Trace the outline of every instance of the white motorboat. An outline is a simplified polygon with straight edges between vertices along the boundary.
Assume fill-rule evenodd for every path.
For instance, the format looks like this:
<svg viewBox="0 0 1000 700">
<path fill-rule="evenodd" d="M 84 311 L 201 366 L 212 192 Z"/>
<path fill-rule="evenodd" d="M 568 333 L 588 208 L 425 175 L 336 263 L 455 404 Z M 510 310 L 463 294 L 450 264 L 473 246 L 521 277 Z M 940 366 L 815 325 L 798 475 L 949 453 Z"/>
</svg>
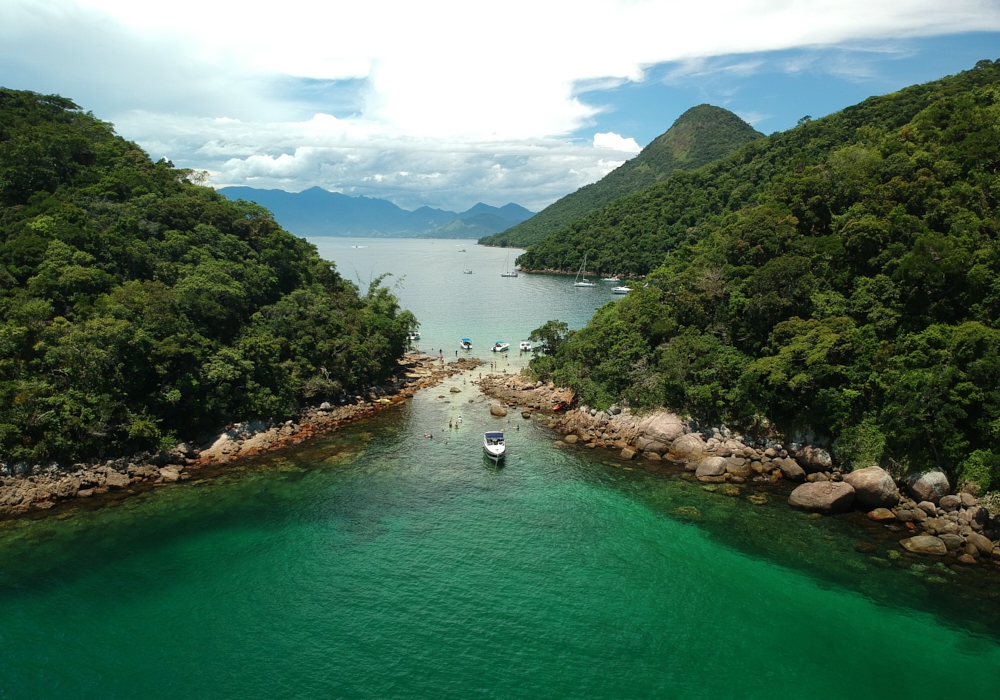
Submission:
<svg viewBox="0 0 1000 700">
<path fill-rule="evenodd" d="M 508 351 L 509 347 L 509 343 L 502 340 L 497 340 L 491 350 L 493 352 L 504 352 Z"/>
<path fill-rule="evenodd" d="M 532 346 L 530 342 L 528 341 L 521 341 L 520 344 L 520 349 L 522 352 L 525 351 L 530 351 L 532 350 Z"/>
<path fill-rule="evenodd" d="M 501 274 L 501 277 L 518 277 L 518 273 L 516 267 L 513 269 L 509 268 L 508 264 L 509 262 L 509 254 L 508 252 L 505 262 L 504 269 Z"/>
<path fill-rule="evenodd" d="M 585 270 L 587 256 L 585 253 L 582 263 L 574 281 L 574 287 L 596 287 L 597 283 L 589 281 L 585 276 L 581 280 L 581 275 Z"/>
<path fill-rule="evenodd" d="M 505 457 L 506 447 L 504 437 L 504 433 L 499 431 L 489 431 L 484 434 L 484 450 L 487 456 L 496 463 Z"/>
<path fill-rule="evenodd" d="M 461 349 L 466 350 L 472 350 L 472 342 L 470 338 L 461 338 L 460 345 Z"/>
<path fill-rule="evenodd" d="M 613 276 L 602 278 L 602 282 L 616 283 L 621 281 L 619 277 L 616 275 L 611 275 Z"/>
<path fill-rule="evenodd" d="M 408 340 L 412 341 L 421 339 L 420 338 L 420 333 L 416 331 L 411 331 L 413 332 L 408 333 Z"/>
<path fill-rule="evenodd" d="M 631 289 L 627 286 L 616 286 L 611 289 L 613 294 L 627 294 Z"/>
</svg>

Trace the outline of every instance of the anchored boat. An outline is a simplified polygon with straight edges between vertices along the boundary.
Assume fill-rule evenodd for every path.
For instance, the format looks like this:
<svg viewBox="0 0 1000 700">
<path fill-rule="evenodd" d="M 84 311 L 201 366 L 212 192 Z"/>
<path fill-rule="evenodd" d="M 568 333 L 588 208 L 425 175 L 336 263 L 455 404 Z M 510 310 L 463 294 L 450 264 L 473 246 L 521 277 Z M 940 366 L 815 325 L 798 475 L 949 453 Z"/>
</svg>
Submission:
<svg viewBox="0 0 1000 700">
<path fill-rule="evenodd" d="M 501 274 L 501 277 L 518 277 L 518 273 L 516 267 L 513 269 L 509 268 L 508 264 L 509 260 L 509 252 L 505 261 L 504 269 Z"/>
<path fill-rule="evenodd" d="M 461 349 L 466 350 L 471 350 L 472 346 L 472 342 L 470 338 L 461 338 L 460 345 Z"/>
<path fill-rule="evenodd" d="M 505 457 L 506 446 L 503 432 L 495 431 L 490 431 L 485 433 L 484 438 L 484 450 L 488 458 L 497 463 Z"/>
<path fill-rule="evenodd" d="M 522 352 L 526 351 L 530 351 L 532 350 L 532 346 L 530 342 L 528 341 L 521 341 L 520 344 L 520 349 Z"/>
<path fill-rule="evenodd" d="M 574 281 L 574 287 L 596 287 L 597 283 L 589 281 L 586 277 L 581 278 L 581 274 L 583 274 L 585 270 L 587 256 L 585 253 L 582 263 Z"/>
<path fill-rule="evenodd" d="M 613 294 L 627 294 L 631 289 L 627 286 L 616 286 L 611 289 Z"/>
<path fill-rule="evenodd" d="M 502 340 L 497 340 L 491 350 L 493 352 L 506 352 L 509 348 L 509 343 Z"/>
</svg>

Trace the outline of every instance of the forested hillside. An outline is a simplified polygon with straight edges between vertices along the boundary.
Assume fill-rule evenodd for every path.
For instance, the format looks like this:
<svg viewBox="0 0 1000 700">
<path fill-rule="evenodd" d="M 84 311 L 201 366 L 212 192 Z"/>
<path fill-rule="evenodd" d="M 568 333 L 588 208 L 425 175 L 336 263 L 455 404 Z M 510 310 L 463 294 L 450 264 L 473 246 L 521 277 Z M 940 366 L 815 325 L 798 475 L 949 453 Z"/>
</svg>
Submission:
<svg viewBox="0 0 1000 700">
<path fill-rule="evenodd" d="M 584 402 L 601 406 L 624 400 L 633 406 L 667 405 L 708 421 L 727 420 L 746 426 L 808 427 L 836 439 L 837 456 L 860 467 L 878 461 L 899 471 L 937 465 L 985 487 L 1000 486 L 1000 183 L 1000 65 L 985 61 L 966 74 L 865 104 L 837 118 L 835 134 L 868 115 L 847 143 L 821 156 L 814 145 L 790 168 L 758 186 L 752 202 L 720 217 L 699 219 L 698 242 L 685 242 L 623 301 L 603 307 L 586 328 L 563 339 L 554 324 L 547 329 L 554 355 L 534 358 L 533 369 L 577 390 Z M 754 145 L 731 162 L 768 152 L 778 138 Z M 830 125 L 816 124 L 795 131 L 832 140 Z M 684 178 L 709 184 L 716 167 Z M 729 201 L 721 192 L 734 184 L 724 179 L 708 198 Z M 898 115 L 918 104 L 925 105 L 902 125 Z M 646 193 L 630 201 L 637 207 L 650 201 Z"/>
<path fill-rule="evenodd" d="M 576 270 L 587 253 L 589 270 L 642 276 L 663 263 L 667 253 L 679 246 L 696 241 L 718 225 L 718 217 L 758 202 L 762 192 L 776 177 L 796 173 L 827 159 L 833 150 L 859 141 L 862 127 L 893 130 L 902 127 L 930 104 L 949 95 L 958 95 L 996 80 L 1000 69 L 988 60 L 970 71 L 880 97 L 874 97 L 842 111 L 753 142 L 726 157 L 695 172 L 679 172 L 667 180 L 609 204 L 531 247 L 517 262 L 526 269 Z"/>
<path fill-rule="evenodd" d="M 705 104 L 690 109 L 680 116 L 670 128 L 648 145 L 634 158 L 626 162 L 597 182 L 583 187 L 557 201 L 526 221 L 503 232 L 480 240 L 485 245 L 525 247 L 536 243 L 589 213 L 621 197 L 643 189 L 667 178 L 676 171 L 697 169 L 762 136 L 736 115 L 724 109 Z"/>
<path fill-rule="evenodd" d="M 416 322 L 386 289 L 374 285 L 363 295 L 317 255 L 314 247 L 282 230 L 263 207 L 226 198 L 185 181 L 187 173 L 164 161 L 154 163 L 138 146 L 115 135 L 113 129 L 64 98 L 0 88 L 0 461 L 76 458 L 151 447 L 234 420 L 286 415 L 298 401 L 322 399 L 386 376 L 405 348 L 407 332 Z"/>
</svg>

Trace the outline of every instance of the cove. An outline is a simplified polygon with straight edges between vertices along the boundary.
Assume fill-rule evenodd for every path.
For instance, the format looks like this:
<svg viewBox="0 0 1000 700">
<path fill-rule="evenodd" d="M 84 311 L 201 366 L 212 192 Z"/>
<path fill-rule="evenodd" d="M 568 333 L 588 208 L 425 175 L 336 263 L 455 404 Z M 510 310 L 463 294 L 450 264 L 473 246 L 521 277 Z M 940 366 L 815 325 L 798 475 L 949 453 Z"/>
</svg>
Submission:
<svg viewBox="0 0 1000 700">
<path fill-rule="evenodd" d="M 763 698 L 938 697 L 955 692 L 990 693 L 1000 658 L 995 627 L 943 615 L 934 600 L 953 595 L 950 575 L 888 568 L 853 550 L 853 525 L 833 519 L 814 522 L 774 503 L 759 511 L 681 480 L 630 472 L 586 450 L 555 450 L 551 433 L 531 420 L 489 418 L 489 402 L 459 375 L 367 423 L 237 467 L 215 480 L 162 488 L 103 510 L 78 510 L 65 520 L 11 521 L 0 530 L 0 698 L 102 698 L 414 698 L 636 698 Z M 483 423 L 508 428 L 511 454 L 505 469 L 491 469 L 483 462 L 480 444 Z M 486 317 L 477 335 L 490 332 L 490 320 L 470 304 L 467 319 L 453 318 L 456 327 Z M 424 313 L 424 337 L 452 337 Z M 533 315 L 544 315 L 557 302 L 539 296 Z M 448 419 L 461 414 L 462 428 L 448 430 Z M 513 303 L 501 294 L 496 308 Z"/>
</svg>

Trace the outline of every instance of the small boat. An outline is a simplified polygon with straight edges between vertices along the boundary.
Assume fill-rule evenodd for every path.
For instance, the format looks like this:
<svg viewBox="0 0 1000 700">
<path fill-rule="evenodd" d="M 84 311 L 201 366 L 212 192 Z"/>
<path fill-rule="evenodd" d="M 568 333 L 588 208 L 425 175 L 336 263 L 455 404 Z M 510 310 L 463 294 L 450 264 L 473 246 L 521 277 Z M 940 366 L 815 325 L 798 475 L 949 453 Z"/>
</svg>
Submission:
<svg viewBox="0 0 1000 700">
<path fill-rule="evenodd" d="M 602 278 L 603 283 L 604 282 L 615 283 L 621 281 L 619 277 L 616 275 L 611 275 L 613 276 Z"/>
<path fill-rule="evenodd" d="M 462 273 L 471 275 L 473 272 L 472 268 L 468 266 L 468 255 L 467 252 L 465 257 L 466 259 L 465 266 Z M 464 253 L 464 248 L 463 251 Z"/>
<path fill-rule="evenodd" d="M 498 462 L 505 457 L 506 445 L 505 447 L 504 433 L 497 431 L 489 431 L 484 434 L 484 450 L 487 456 L 494 462 Z"/>
<path fill-rule="evenodd" d="M 627 294 L 631 289 L 627 286 L 616 286 L 611 289 L 613 294 Z"/>
<path fill-rule="evenodd" d="M 509 259 L 509 252 L 505 260 L 505 264 L 504 269 L 501 274 L 501 277 L 518 277 L 518 273 L 516 269 L 510 269 L 508 265 Z"/>
<path fill-rule="evenodd" d="M 521 341 L 520 344 L 520 349 L 522 352 L 526 351 L 530 351 L 532 350 L 532 346 L 530 342 L 528 341 Z"/>
<path fill-rule="evenodd" d="M 509 347 L 509 343 L 502 340 L 497 340 L 491 350 L 493 352 L 504 352 L 508 351 Z"/>
<path fill-rule="evenodd" d="M 557 413 L 562 411 L 566 409 L 569 404 L 564 401 L 560 401 L 553 405 L 553 412 Z"/>
<path fill-rule="evenodd" d="M 574 287 L 597 287 L 596 283 L 589 281 L 586 277 L 580 278 L 585 269 L 587 257 L 585 253 L 582 263 L 574 281 Z"/>
<path fill-rule="evenodd" d="M 466 350 L 472 350 L 472 342 L 470 338 L 461 338 L 460 345 L 461 349 Z"/>
<path fill-rule="evenodd" d="M 413 332 L 408 333 L 408 340 L 412 341 L 421 339 L 420 338 L 420 333 L 416 331 L 411 331 Z"/>
</svg>

